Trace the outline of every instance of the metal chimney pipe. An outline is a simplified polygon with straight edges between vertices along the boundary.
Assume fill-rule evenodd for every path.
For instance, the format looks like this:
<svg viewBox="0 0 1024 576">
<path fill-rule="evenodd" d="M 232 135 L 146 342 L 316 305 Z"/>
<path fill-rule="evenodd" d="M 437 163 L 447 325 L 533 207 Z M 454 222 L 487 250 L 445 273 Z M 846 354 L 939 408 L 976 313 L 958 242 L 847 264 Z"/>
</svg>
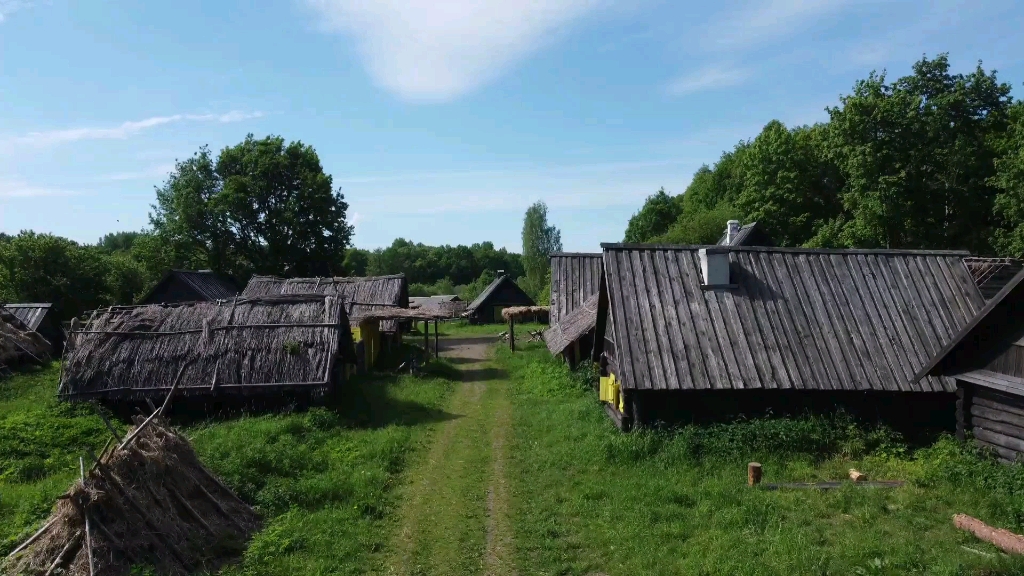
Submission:
<svg viewBox="0 0 1024 576">
<path fill-rule="evenodd" d="M 726 245 L 732 245 L 733 242 L 738 234 L 740 227 L 740 222 L 737 220 L 730 220 L 727 222 L 726 239 Z"/>
</svg>

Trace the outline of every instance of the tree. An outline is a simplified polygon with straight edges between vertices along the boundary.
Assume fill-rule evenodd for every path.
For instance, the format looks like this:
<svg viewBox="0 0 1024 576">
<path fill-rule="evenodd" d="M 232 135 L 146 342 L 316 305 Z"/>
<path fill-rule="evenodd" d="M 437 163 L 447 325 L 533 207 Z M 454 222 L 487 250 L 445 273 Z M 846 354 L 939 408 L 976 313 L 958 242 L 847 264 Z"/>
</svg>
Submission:
<svg viewBox="0 0 1024 576">
<path fill-rule="evenodd" d="M 121 231 L 123 232 L 109 233 L 101 237 L 97 245 L 110 252 L 125 251 L 130 251 L 135 241 L 144 232 L 128 231 Z"/>
<path fill-rule="evenodd" d="M 550 277 L 550 268 L 549 257 L 551 253 L 562 251 L 560 231 L 555 227 L 548 224 L 547 215 L 547 205 L 539 200 L 528 208 L 525 215 L 522 234 L 523 248 L 523 262 L 525 270 L 527 292 L 536 299 L 543 299 L 542 292 Z"/>
<path fill-rule="evenodd" d="M 283 138 L 272 135 L 258 141 L 250 133 L 242 143 L 222 149 L 215 162 L 208 148 L 204 147 L 190 159 L 178 163 L 165 184 L 157 190 L 157 203 L 150 218 L 154 231 L 165 243 L 174 263 L 191 268 L 206 267 L 244 279 L 255 273 L 300 276 L 328 275 L 341 270 L 353 229 L 346 221 L 347 204 L 341 192 L 332 188 L 332 178 L 324 172 L 315 149 L 300 142 L 285 143 Z"/>
<path fill-rule="evenodd" d="M 1000 221 L 1000 227 L 995 231 L 993 242 L 998 252 L 1005 256 L 1020 257 L 1024 256 L 1024 102 L 1016 102 L 1011 113 L 1012 123 L 1001 145 L 1001 157 L 995 161 L 996 172 L 991 181 L 998 191 L 995 201 L 995 213 Z"/>
<path fill-rule="evenodd" d="M 709 245 L 716 244 L 725 230 L 728 220 L 740 219 L 740 211 L 724 203 L 712 210 L 700 211 L 684 215 L 670 227 L 665 234 L 652 238 L 648 242 L 657 243 L 693 245 Z"/>
<path fill-rule="evenodd" d="M 361 277 L 366 275 L 370 257 L 370 251 L 355 248 L 350 248 L 346 253 L 343 263 L 344 274 L 351 276 L 357 276 Z"/>
<path fill-rule="evenodd" d="M 664 234 L 681 215 L 681 206 L 674 198 L 670 197 L 663 187 L 656 193 L 648 197 L 641 209 L 630 218 L 625 234 L 624 242 L 635 243 L 649 242 L 651 238 Z"/>
</svg>

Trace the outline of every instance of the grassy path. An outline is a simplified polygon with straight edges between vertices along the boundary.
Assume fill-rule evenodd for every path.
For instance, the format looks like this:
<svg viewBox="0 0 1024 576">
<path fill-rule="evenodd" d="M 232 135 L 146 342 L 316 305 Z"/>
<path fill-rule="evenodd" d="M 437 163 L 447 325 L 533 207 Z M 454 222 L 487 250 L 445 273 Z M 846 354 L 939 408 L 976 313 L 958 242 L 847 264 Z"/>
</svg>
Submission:
<svg viewBox="0 0 1024 576">
<path fill-rule="evenodd" d="M 384 574 L 407 576 L 434 574 L 472 574 L 507 575 L 513 573 L 507 484 L 504 479 L 506 436 L 511 420 L 506 375 L 494 367 L 488 357 L 493 338 L 451 340 L 447 343 L 443 355 L 460 368 L 462 379 L 447 409 L 454 417 L 445 423 L 424 456 L 407 471 L 409 482 L 402 489 L 399 529 L 384 568 Z"/>
</svg>

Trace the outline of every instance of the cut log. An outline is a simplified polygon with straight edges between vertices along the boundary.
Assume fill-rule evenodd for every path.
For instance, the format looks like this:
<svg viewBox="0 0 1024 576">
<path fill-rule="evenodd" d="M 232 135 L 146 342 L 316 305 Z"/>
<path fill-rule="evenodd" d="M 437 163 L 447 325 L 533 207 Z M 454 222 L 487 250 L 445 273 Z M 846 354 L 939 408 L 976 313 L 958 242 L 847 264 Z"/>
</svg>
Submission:
<svg viewBox="0 0 1024 576">
<path fill-rule="evenodd" d="M 988 443 L 1012 450 L 1019 453 L 1024 453 L 1024 441 L 978 426 L 975 426 L 972 431 L 975 437 Z"/>
<path fill-rule="evenodd" d="M 851 468 L 849 471 L 849 476 L 852 481 L 857 482 L 867 481 L 867 475 L 864 474 L 856 470 Z"/>
<path fill-rule="evenodd" d="M 980 520 L 963 514 L 958 514 L 953 517 L 954 525 L 958 528 L 971 532 L 980 539 L 994 545 L 1008 553 L 1015 554 L 1024 554 L 1024 537 L 1004 529 L 1000 529 L 989 526 Z"/>
<path fill-rule="evenodd" d="M 755 462 L 750 462 L 748 465 L 748 486 L 754 486 L 760 484 L 762 477 L 762 464 Z"/>
<path fill-rule="evenodd" d="M 971 415 L 992 421 L 1014 426 L 1020 429 L 1024 430 L 1024 416 L 1002 410 L 979 405 L 975 405 L 970 408 Z"/>
</svg>

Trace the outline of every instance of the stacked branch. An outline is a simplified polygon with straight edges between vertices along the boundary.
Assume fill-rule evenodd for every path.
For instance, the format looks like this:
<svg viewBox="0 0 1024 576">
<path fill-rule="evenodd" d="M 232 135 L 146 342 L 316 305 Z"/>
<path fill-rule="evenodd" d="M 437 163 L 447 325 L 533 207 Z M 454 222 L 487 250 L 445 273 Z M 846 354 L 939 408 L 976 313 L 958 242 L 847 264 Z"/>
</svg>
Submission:
<svg viewBox="0 0 1024 576">
<path fill-rule="evenodd" d="M 65 574 L 80 576 L 128 574 L 132 565 L 151 565 L 161 574 L 181 575 L 200 570 L 213 570 L 225 561 L 238 556 L 260 524 L 257 514 L 202 465 L 186 438 L 162 423 L 160 409 L 147 419 L 137 418 L 135 427 L 124 440 L 108 443 L 113 448 L 102 453 L 90 466 L 83 464 L 81 478 L 59 499 L 51 516 L 39 531 L 6 558 L 3 568 L 6 574 Z"/>
</svg>

